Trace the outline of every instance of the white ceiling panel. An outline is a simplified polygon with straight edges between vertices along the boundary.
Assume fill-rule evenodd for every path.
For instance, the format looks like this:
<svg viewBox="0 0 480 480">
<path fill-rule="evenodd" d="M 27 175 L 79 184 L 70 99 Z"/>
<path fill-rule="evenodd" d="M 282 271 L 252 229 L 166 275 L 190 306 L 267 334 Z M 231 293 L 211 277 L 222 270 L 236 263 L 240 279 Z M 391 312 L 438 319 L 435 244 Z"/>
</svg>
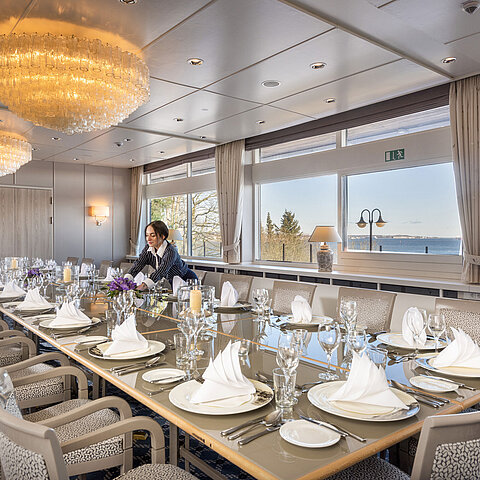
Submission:
<svg viewBox="0 0 480 480">
<path fill-rule="evenodd" d="M 352 35 L 336 29 L 262 62 L 215 84 L 210 86 L 208 90 L 264 103 L 268 103 L 291 94 L 350 75 L 354 73 L 399 59 L 397 55 Z M 280 82 L 280 86 L 273 88 L 264 87 L 260 84 L 266 80 L 276 80 Z M 315 62 L 323 62 L 328 65 L 322 69 L 314 70 L 309 66 Z"/>
<path fill-rule="evenodd" d="M 465 55 L 479 63 L 480 63 L 480 33 L 475 35 L 469 36 L 451 43 L 449 46 L 455 47 L 456 50 L 464 52 Z M 462 55 L 461 59 L 456 62 L 460 61 L 464 61 L 465 57 Z M 480 15 L 478 18 L 480 24 Z"/>
<path fill-rule="evenodd" d="M 78 148 L 75 148 L 70 150 L 54 154 L 47 159 L 47 161 L 50 161 L 66 163 L 70 163 L 89 164 L 97 162 L 108 157 L 110 155 L 107 153 L 87 150 Z"/>
<path fill-rule="evenodd" d="M 205 86 L 297 43 L 326 31 L 331 27 L 327 24 L 275 0 L 218 0 L 210 6 L 199 13 L 191 20 L 171 31 L 144 51 L 152 75 L 159 78 L 198 87 Z M 203 65 L 194 68 L 186 61 L 193 56 L 205 60 Z"/>
<path fill-rule="evenodd" d="M 311 120 L 313 118 L 304 116 L 284 110 L 267 106 L 263 106 L 194 130 L 188 133 L 198 135 L 203 135 L 209 138 L 214 138 L 218 141 L 225 142 L 243 138 L 264 133 Z M 255 123 L 262 120 L 266 122 L 263 124 Z"/>
<path fill-rule="evenodd" d="M 155 111 L 129 123 L 128 126 L 160 131 L 168 131 L 176 133 L 182 133 L 229 116 L 237 114 L 259 106 L 259 104 L 228 97 L 205 91 L 198 91 L 198 92 L 176 101 L 156 110 Z M 176 117 L 184 120 L 180 122 L 175 120 Z"/>
<path fill-rule="evenodd" d="M 48 145 L 57 146 L 61 151 L 76 147 L 86 142 L 104 134 L 112 129 L 79 134 L 69 135 L 45 128 L 35 126 L 25 134 L 26 138 L 33 144 Z M 61 140 L 53 140 L 53 138 L 58 138 Z"/>
<path fill-rule="evenodd" d="M 445 82 L 443 77 L 420 67 L 413 63 L 405 60 L 396 62 L 361 73 L 287 98 L 274 103 L 274 106 L 296 111 L 302 114 L 318 117 L 323 117 L 393 97 Z M 328 104 L 323 100 L 331 97 L 336 98 L 336 102 Z"/>
</svg>

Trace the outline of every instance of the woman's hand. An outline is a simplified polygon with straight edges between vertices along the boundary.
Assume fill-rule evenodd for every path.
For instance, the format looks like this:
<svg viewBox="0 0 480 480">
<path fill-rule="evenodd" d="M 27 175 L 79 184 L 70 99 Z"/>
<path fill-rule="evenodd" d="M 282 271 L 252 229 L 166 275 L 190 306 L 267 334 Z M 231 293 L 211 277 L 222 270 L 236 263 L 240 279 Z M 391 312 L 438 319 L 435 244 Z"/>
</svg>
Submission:
<svg viewBox="0 0 480 480">
<path fill-rule="evenodd" d="M 144 291 L 148 289 L 148 287 L 143 281 L 137 289 L 140 291 Z"/>
</svg>

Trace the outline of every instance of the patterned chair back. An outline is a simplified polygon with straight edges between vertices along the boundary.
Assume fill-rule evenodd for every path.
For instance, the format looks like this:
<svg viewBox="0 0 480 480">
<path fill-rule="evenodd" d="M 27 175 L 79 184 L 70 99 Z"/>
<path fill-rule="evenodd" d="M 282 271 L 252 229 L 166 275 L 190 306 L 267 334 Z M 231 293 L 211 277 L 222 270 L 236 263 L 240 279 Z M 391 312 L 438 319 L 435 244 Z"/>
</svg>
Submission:
<svg viewBox="0 0 480 480">
<path fill-rule="evenodd" d="M 480 301 L 448 299 L 444 298 L 436 298 L 435 303 L 435 309 L 436 313 L 444 314 L 447 326 L 453 327 L 464 331 L 478 344 L 480 344 Z"/>
<path fill-rule="evenodd" d="M 95 263 L 94 262 L 93 258 L 83 258 L 81 264 L 87 264 L 91 265 Z"/>
<path fill-rule="evenodd" d="M 221 278 L 221 283 L 220 292 L 225 282 L 229 281 L 239 294 L 238 300 L 246 302 L 248 300 L 253 279 L 253 276 L 243 275 L 228 274 L 224 273 Z"/>
<path fill-rule="evenodd" d="M 310 305 L 312 305 L 316 285 L 297 282 L 279 281 L 275 281 L 271 295 L 272 301 L 271 307 L 275 313 L 280 313 L 287 314 L 291 313 L 291 304 L 295 297 L 295 296 L 299 295 L 305 298 Z"/>
<path fill-rule="evenodd" d="M 119 267 L 122 272 L 123 275 L 127 273 L 133 265 L 133 263 L 127 262 L 121 262 Z"/>
<path fill-rule="evenodd" d="M 463 413 L 451 415 L 441 415 L 429 417 L 425 420 L 421 433 L 410 480 L 472 480 L 480 478 L 480 412 L 473 413 Z"/>
<path fill-rule="evenodd" d="M 357 324 L 366 327 L 368 332 L 389 331 L 390 329 L 392 315 L 396 294 L 394 293 L 363 289 L 359 289 L 347 287 L 340 287 L 338 292 L 337 309 L 337 319 L 341 322 L 340 311 L 340 307 L 342 300 L 355 301 L 357 304 Z"/>
<path fill-rule="evenodd" d="M 111 261 L 105 260 L 101 262 L 99 269 L 99 277 L 101 278 L 105 278 L 107 274 L 108 268 L 111 267 L 113 262 Z"/>
<path fill-rule="evenodd" d="M 67 257 L 66 262 L 72 263 L 70 264 L 72 265 L 77 265 L 78 263 L 79 258 L 77 257 Z"/>
</svg>

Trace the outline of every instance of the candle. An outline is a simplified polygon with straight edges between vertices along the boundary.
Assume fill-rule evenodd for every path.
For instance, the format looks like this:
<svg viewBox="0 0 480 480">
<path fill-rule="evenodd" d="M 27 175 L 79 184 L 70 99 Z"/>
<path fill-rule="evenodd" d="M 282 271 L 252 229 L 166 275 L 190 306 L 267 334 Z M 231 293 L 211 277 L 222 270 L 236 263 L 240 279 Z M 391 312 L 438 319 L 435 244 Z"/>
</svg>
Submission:
<svg viewBox="0 0 480 480">
<path fill-rule="evenodd" d="M 65 267 L 63 273 L 63 281 L 66 282 L 70 282 L 71 280 L 71 274 L 72 272 L 70 267 Z"/>
<path fill-rule="evenodd" d="M 18 267 L 18 262 L 17 258 L 12 258 L 11 261 L 11 269 L 17 269 Z"/>
<path fill-rule="evenodd" d="M 196 313 L 200 313 L 201 309 L 202 301 L 202 295 L 200 290 L 196 289 L 190 291 L 190 308 L 192 312 Z"/>
</svg>

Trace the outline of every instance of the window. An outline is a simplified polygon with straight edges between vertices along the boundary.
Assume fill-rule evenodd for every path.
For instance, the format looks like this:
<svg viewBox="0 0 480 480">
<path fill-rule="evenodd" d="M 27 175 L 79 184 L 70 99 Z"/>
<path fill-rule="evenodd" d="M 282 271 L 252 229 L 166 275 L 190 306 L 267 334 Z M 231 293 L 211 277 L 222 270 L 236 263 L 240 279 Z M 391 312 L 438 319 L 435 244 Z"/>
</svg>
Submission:
<svg viewBox="0 0 480 480">
<path fill-rule="evenodd" d="M 186 195 L 168 196 L 152 199 L 150 203 L 150 221 L 161 220 L 165 222 L 170 229 L 178 229 L 184 239 L 175 242 L 181 255 L 189 255 L 203 257 L 218 257 L 222 256 L 218 205 L 216 191 L 208 191 L 206 192 L 194 193 Z M 191 222 L 189 222 L 189 212 L 191 212 Z"/>
<path fill-rule="evenodd" d="M 352 250 L 369 250 L 369 233 L 368 214 L 364 215 L 364 219 L 367 224 L 365 228 L 358 228 L 357 223 L 364 208 L 372 209 L 379 208 L 386 223 L 381 229 L 373 222 L 373 251 L 460 255 L 461 235 L 454 180 L 453 163 L 439 164 L 348 176 L 346 182 L 348 200 L 347 249 Z M 377 212 L 372 220 L 377 221 Z"/>
<path fill-rule="evenodd" d="M 280 159 L 287 158 L 334 149 L 336 148 L 336 133 L 334 132 L 313 137 L 293 141 L 267 147 L 261 149 L 261 162 L 266 162 Z"/>
<path fill-rule="evenodd" d="M 214 173 L 215 171 L 215 160 L 213 157 L 212 159 L 202 160 L 196 162 L 192 162 L 192 176 L 205 175 L 203 174 Z"/>
<path fill-rule="evenodd" d="M 347 145 L 354 145 L 407 134 L 446 126 L 450 126 L 449 111 L 449 105 L 442 107 L 381 121 L 352 128 L 347 130 Z"/>
<path fill-rule="evenodd" d="M 187 163 L 182 165 L 177 166 L 150 174 L 150 183 L 156 183 L 168 181 L 187 177 Z"/>
<path fill-rule="evenodd" d="M 318 245 L 310 244 L 308 240 L 316 225 L 337 225 L 337 175 L 324 176 L 285 181 L 261 185 L 259 198 L 260 204 L 260 219 L 259 260 L 266 260 L 292 262 L 316 262 L 316 249 Z M 337 249 L 336 243 L 330 246 L 335 253 Z"/>
</svg>

